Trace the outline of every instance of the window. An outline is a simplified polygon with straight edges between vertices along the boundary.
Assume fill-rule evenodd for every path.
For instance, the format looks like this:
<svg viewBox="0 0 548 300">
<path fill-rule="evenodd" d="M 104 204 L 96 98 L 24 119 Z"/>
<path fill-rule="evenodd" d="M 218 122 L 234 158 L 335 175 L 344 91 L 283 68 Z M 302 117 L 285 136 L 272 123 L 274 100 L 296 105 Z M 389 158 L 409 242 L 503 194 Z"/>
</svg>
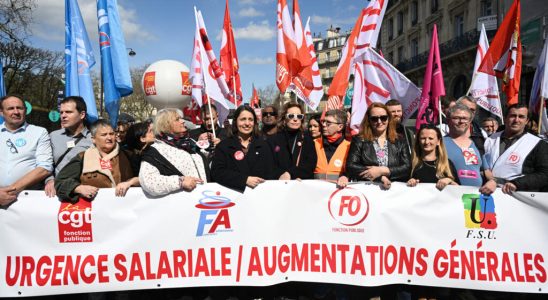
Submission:
<svg viewBox="0 0 548 300">
<path fill-rule="evenodd" d="M 316 51 L 319 51 L 323 50 L 323 45 L 324 45 L 323 41 L 321 41 L 316 44 L 317 46 L 317 47 Z"/>
<path fill-rule="evenodd" d="M 405 47 L 402 46 L 398 47 L 398 63 L 400 63 L 404 61 L 404 56 L 405 58 L 404 52 L 404 48 Z"/>
<path fill-rule="evenodd" d="M 454 35 L 455 37 L 459 37 L 463 35 L 464 33 L 464 18 L 463 14 L 459 14 L 461 15 L 456 15 L 454 19 L 454 30 L 455 28 Z"/>
<path fill-rule="evenodd" d="M 411 4 L 410 9 L 411 19 L 411 23 L 412 25 L 416 25 L 418 21 L 418 3 L 417 1 L 413 1 Z"/>
<path fill-rule="evenodd" d="M 439 9 L 439 4 L 438 0 L 432 0 L 430 1 L 431 5 L 431 12 L 432 14 L 438 11 Z"/>
<path fill-rule="evenodd" d="M 483 0 L 485 1 L 481 1 L 481 16 L 488 16 L 493 14 L 492 5 L 492 1 L 490 0 Z"/>
<path fill-rule="evenodd" d="M 339 41 L 339 45 L 342 46 L 345 44 L 346 40 L 346 36 L 344 36 L 340 38 Z"/>
<path fill-rule="evenodd" d="M 328 43 L 328 48 L 336 47 L 335 46 L 335 39 L 330 39 Z"/>
<path fill-rule="evenodd" d="M 391 17 L 388 21 L 388 39 L 391 40 L 393 39 L 393 20 Z"/>
<path fill-rule="evenodd" d="M 397 17 L 398 35 L 401 35 L 403 32 L 403 25 L 404 19 L 403 12 L 399 11 L 401 12 L 398 12 Z"/>
<path fill-rule="evenodd" d="M 418 54 L 419 49 L 418 48 L 418 39 L 416 38 L 411 40 L 411 57 L 416 57 Z"/>
<path fill-rule="evenodd" d="M 389 62 L 392 64 L 394 64 L 394 57 L 393 52 L 389 52 L 388 54 L 388 58 L 387 56 Z"/>
</svg>

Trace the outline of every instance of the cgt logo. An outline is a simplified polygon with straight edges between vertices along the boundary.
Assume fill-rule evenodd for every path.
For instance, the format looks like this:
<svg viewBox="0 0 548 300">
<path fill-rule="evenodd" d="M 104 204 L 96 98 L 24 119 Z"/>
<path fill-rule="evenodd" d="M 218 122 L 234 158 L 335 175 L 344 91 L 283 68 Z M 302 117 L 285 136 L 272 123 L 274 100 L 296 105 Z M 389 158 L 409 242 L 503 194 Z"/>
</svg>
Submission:
<svg viewBox="0 0 548 300">
<path fill-rule="evenodd" d="M 81 198 L 78 203 L 74 204 L 63 202 L 60 207 L 58 216 L 59 243 L 75 242 L 92 242 L 92 203 Z"/>
<path fill-rule="evenodd" d="M 347 226 L 354 226 L 363 222 L 369 214 L 369 204 L 367 198 L 360 192 L 352 188 L 348 187 L 344 189 L 339 189 L 332 193 L 329 199 L 328 205 L 329 207 L 329 212 L 332 218 L 341 224 Z"/>
<path fill-rule="evenodd" d="M 196 208 L 201 209 L 196 236 L 212 235 L 218 232 L 225 232 L 232 231 L 228 209 L 229 208 L 235 205 L 229 198 L 222 196 L 220 192 L 206 191 L 202 191 L 203 198 L 199 199 L 199 204 L 196 205 Z"/>
</svg>

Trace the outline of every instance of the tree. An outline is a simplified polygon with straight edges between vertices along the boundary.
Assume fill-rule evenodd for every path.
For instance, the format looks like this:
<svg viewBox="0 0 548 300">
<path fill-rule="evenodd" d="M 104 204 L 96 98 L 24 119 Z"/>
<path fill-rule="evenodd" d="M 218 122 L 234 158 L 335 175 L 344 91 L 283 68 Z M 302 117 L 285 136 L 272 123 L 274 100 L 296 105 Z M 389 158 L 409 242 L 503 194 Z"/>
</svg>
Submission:
<svg viewBox="0 0 548 300">
<path fill-rule="evenodd" d="M 129 114 L 133 116 L 138 120 L 142 121 L 147 119 L 151 117 L 155 109 L 155 108 L 146 101 L 144 93 L 141 87 L 141 80 L 142 76 L 148 65 L 140 67 L 131 69 L 130 73 L 132 80 L 133 90 L 132 94 L 121 99 L 120 112 L 124 112 Z"/>
<path fill-rule="evenodd" d="M 259 88 L 258 91 L 259 96 L 261 100 L 261 103 L 262 107 L 269 105 L 277 104 L 279 97 L 280 93 L 276 85 L 274 84 L 270 84 L 263 88 Z"/>
<path fill-rule="evenodd" d="M 32 11 L 35 6 L 35 0 L 0 0 L 0 42 L 5 43 L 14 43 L 12 42 L 22 43 L 28 35 L 29 28 L 32 21 Z"/>
</svg>

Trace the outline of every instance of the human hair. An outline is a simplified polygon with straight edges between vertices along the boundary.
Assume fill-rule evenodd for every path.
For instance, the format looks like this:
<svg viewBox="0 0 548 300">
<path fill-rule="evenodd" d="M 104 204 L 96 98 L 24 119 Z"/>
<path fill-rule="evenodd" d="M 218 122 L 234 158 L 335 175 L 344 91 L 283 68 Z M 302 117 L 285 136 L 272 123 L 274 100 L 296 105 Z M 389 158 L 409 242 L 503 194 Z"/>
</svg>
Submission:
<svg viewBox="0 0 548 300">
<path fill-rule="evenodd" d="M 205 115 L 210 114 L 210 110 L 209 106 L 210 106 L 209 104 L 203 104 L 201 108 L 200 107 L 200 112 L 203 119 Z M 216 113 L 218 113 L 217 106 L 212 103 L 211 102 L 211 110 L 212 110 Z"/>
<path fill-rule="evenodd" d="M 457 103 L 457 104 L 449 108 L 448 111 L 447 118 L 451 118 L 452 115 L 457 111 L 462 111 L 466 112 L 469 116 L 469 120 L 472 120 L 474 113 L 465 105 L 461 103 Z"/>
<path fill-rule="evenodd" d="M 92 137 L 96 137 L 95 136 L 99 128 L 103 128 L 108 127 L 112 128 L 111 124 L 105 119 L 100 119 L 98 120 L 92 124 L 91 125 L 89 129 L 90 132 Z"/>
<path fill-rule="evenodd" d="M 84 98 L 83 98 L 79 96 L 69 96 L 60 101 L 60 105 L 63 104 L 71 102 L 75 103 L 77 112 L 79 113 L 84 112 L 86 112 L 86 118 L 87 116 L 87 106 L 85 102 Z"/>
<path fill-rule="evenodd" d="M 468 101 L 472 103 L 477 104 L 477 102 L 472 96 L 466 95 L 465 96 L 461 96 L 456 102 L 456 104 L 462 104 L 464 100 L 465 101 Z"/>
<path fill-rule="evenodd" d="M 494 124 L 498 125 L 498 121 L 494 118 L 492 117 L 488 117 L 484 119 L 481 122 L 482 124 L 486 122 L 492 122 L 490 121 L 494 122 Z"/>
<path fill-rule="evenodd" d="M 180 109 L 172 108 L 166 108 L 159 110 L 154 120 L 153 129 L 155 136 L 159 136 L 165 133 L 170 133 L 171 129 L 171 122 L 179 117 L 183 118 L 184 115 Z"/>
<path fill-rule="evenodd" d="M 258 122 L 257 117 L 255 113 L 253 108 L 252 108 L 248 105 L 241 105 L 235 110 L 231 127 L 231 129 L 228 133 L 232 136 L 237 136 L 238 134 L 238 130 L 237 121 L 241 113 L 245 111 L 250 112 L 253 116 L 253 127 L 252 136 L 256 137 L 257 136 L 259 135 Z"/>
<path fill-rule="evenodd" d="M 527 110 L 527 118 L 531 120 L 529 108 L 525 103 L 517 103 L 510 105 L 507 109 L 507 113 L 506 111 L 505 117 L 507 116 L 511 109 L 517 109 L 526 108 Z"/>
<path fill-rule="evenodd" d="M 21 95 L 15 94 L 11 94 L 4 96 L 0 98 L 0 109 L 3 109 L 3 104 L 4 100 L 5 100 L 12 97 L 19 99 L 23 104 L 24 109 L 26 112 L 26 106 Z"/>
<path fill-rule="evenodd" d="M 141 150 L 147 145 L 141 141 L 141 138 L 146 136 L 149 127 L 152 122 L 151 120 L 147 120 L 147 121 L 136 123 L 130 126 L 127 131 L 125 140 L 128 150 Z"/>
<path fill-rule="evenodd" d="M 422 158 L 424 154 L 422 147 L 420 143 L 420 136 L 423 130 L 434 130 L 436 134 L 440 144 L 436 146 L 436 156 L 437 160 L 436 167 L 436 175 L 438 179 L 445 178 L 455 179 L 454 175 L 452 174 L 446 149 L 444 145 L 442 134 L 439 128 L 432 124 L 424 124 L 419 130 L 416 135 L 415 141 L 413 149 L 412 158 L 411 174 L 423 164 L 423 160 Z"/>
<path fill-rule="evenodd" d="M 386 130 L 387 134 L 387 138 L 391 143 L 395 143 L 397 136 L 396 128 L 397 126 L 391 115 L 388 110 L 387 106 L 381 103 L 375 102 L 369 106 L 361 123 L 359 136 L 366 140 L 372 141 L 374 138 L 373 132 L 370 123 L 369 119 L 371 110 L 375 108 L 379 108 L 383 109 L 386 113 L 388 117 L 387 129 Z"/>
<path fill-rule="evenodd" d="M 286 126 L 285 124 L 286 120 L 286 117 L 288 113 L 288 110 L 294 107 L 298 107 L 302 115 L 303 113 L 304 115 L 304 110 L 301 104 L 300 104 L 296 102 L 288 102 L 283 106 L 282 113 L 279 119 L 278 124 L 279 129 L 284 130 Z M 305 120 L 304 117 L 301 123 L 301 127 L 300 130 L 304 129 Z"/>
<path fill-rule="evenodd" d="M 441 100 L 441 104 L 442 108 L 448 108 L 452 102 L 456 102 L 456 100 L 452 97 L 443 97 Z"/>
<path fill-rule="evenodd" d="M 401 102 L 395 99 L 392 99 L 388 101 L 384 104 L 387 106 L 400 106 L 402 105 Z"/>
<path fill-rule="evenodd" d="M 262 109 L 263 113 L 266 108 L 271 108 L 276 115 L 278 114 L 278 110 L 276 106 L 272 105 L 268 105 L 266 106 Z"/>
<path fill-rule="evenodd" d="M 344 125 L 346 125 L 347 119 L 347 114 L 345 111 L 338 109 L 333 109 L 335 110 L 330 110 L 325 113 L 325 117 L 331 116 L 335 117 L 336 121 L 341 124 Z"/>
</svg>

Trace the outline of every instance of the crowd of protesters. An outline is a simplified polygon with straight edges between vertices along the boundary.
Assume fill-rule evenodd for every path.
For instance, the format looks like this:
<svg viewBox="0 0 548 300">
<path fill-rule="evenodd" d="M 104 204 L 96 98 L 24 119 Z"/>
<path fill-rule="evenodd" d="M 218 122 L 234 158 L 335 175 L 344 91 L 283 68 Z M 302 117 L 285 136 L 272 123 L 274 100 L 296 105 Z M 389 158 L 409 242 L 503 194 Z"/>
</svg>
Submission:
<svg viewBox="0 0 548 300">
<path fill-rule="evenodd" d="M 179 191 L 192 191 L 200 183 L 215 182 L 241 192 L 248 188 L 254 188 L 268 180 L 316 179 L 331 182 L 341 189 L 353 182 L 367 182 L 376 184 L 382 189 L 390 189 L 393 182 L 402 182 L 412 187 L 425 183 L 434 184 L 440 191 L 449 185 L 476 186 L 482 194 L 491 194 L 498 188 L 509 194 L 515 191 L 533 191 L 548 192 L 548 143 L 530 130 L 531 119 L 527 106 L 518 104 L 508 107 L 502 126 L 494 116 L 478 120 L 478 106 L 472 98 L 464 97 L 456 101 L 444 101 L 442 124 L 426 124 L 416 132 L 402 123 L 402 105 L 395 99 L 384 104 L 374 103 L 368 107 L 357 135 L 351 136 L 348 129 L 350 114 L 342 110 L 329 110 L 323 116 L 311 114 L 307 121 L 302 105 L 290 101 L 280 108 L 271 105 L 263 107 L 260 121 L 253 108 L 244 105 L 236 108 L 229 126 L 220 126 L 216 106 L 203 105 L 201 113 L 202 126 L 192 130 L 187 129 L 182 110 L 171 108 L 161 109 L 152 120 L 132 124 L 120 123 L 115 129 L 103 119 L 88 125 L 86 121 L 86 105 L 84 99 L 74 96 L 65 98 L 60 104 L 61 128 L 48 134 L 44 128 L 28 124 L 25 119 L 26 108 L 20 96 L 10 95 L 0 98 L 0 108 L 5 121 L 0 126 L 0 142 L 5 146 L 0 154 L 0 207 L 9 208 L 22 190 L 42 188 L 49 197 L 57 196 L 62 201 L 94 200 L 102 188 L 114 188 L 116 196 L 123 197 L 131 186 L 140 186 L 148 196 L 157 197 Z"/>
</svg>

